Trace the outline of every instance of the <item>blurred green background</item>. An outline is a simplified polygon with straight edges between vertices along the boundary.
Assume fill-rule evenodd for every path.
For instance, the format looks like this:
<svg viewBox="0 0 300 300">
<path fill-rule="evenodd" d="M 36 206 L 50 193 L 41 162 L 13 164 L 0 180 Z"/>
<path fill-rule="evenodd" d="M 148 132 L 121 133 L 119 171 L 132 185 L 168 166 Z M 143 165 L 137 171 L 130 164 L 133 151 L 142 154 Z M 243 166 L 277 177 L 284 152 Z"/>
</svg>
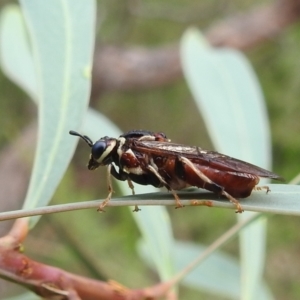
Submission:
<svg viewBox="0 0 300 300">
<path fill-rule="evenodd" d="M 139 236 L 139 232 L 127 208 L 111 208 L 104 214 L 99 215 L 93 210 L 65 213 L 43 217 L 27 239 L 25 245 L 26 253 L 36 259 L 76 273 L 106 280 L 113 279 L 132 288 L 143 287 L 157 282 L 157 276 L 146 267 L 136 253 L 135 244 Z M 97 44 L 111 44 L 128 47 L 132 46 L 155 47 L 171 44 L 177 44 L 183 32 L 191 25 L 196 26 L 203 31 L 225 18 L 249 11 L 261 5 L 273 3 L 272 1 L 163 1 L 108 1 L 98 1 L 99 12 Z M 300 159 L 299 119 L 300 69 L 299 51 L 300 45 L 300 25 L 297 23 L 284 29 L 281 34 L 261 43 L 250 49 L 245 53 L 255 69 L 266 98 L 273 140 L 273 170 L 289 181 L 299 173 Z M 113 91 L 105 92 L 92 101 L 92 106 L 107 116 L 125 132 L 131 129 L 144 129 L 156 131 L 164 131 L 174 142 L 199 145 L 205 149 L 212 149 L 208 135 L 183 77 L 172 84 L 150 89 L 123 92 Z M 298 230 L 299 218 L 275 215 L 269 218 L 265 278 L 276 299 L 300 299 L 300 261 L 299 257 L 300 241 Z M 237 221 L 231 211 L 219 209 L 197 208 L 189 207 L 179 211 L 169 208 L 175 235 L 180 240 L 189 240 L 208 245 L 224 232 L 224 228 L 228 228 Z M 7 147 L 20 138 L 26 128 L 36 120 L 36 107 L 21 90 L 4 77 L 0 69 L 0 151 L 8 156 Z M 90 151 L 81 142 L 72 163 L 55 196 L 52 203 L 63 203 L 103 198 L 107 195 L 105 169 L 92 174 L 85 167 Z M 224 299 L 185 288 L 180 291 L 181 299 Z M 223 249 L 234 255 L 238 255 L 238 241 L 234 240 Z M 30 159 L 23 162 L 30 171 Z M 6 4 L 13 1 L 1 1 L 0 9 Z M 106 135 L 99 127 L 99 137 Z M 5 290 L 9 292 L 17 289 L 13 286 Z M 32 147 L 32 158 L 35 151 Z"/>
</svg>

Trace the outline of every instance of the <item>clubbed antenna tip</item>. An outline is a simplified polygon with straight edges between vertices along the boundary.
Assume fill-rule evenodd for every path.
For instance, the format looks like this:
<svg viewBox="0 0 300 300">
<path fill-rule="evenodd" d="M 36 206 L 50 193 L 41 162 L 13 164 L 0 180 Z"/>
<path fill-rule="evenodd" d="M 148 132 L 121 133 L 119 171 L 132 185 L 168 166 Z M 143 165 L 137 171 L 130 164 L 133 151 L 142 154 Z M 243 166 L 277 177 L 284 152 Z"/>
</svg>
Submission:
<svg viewBox="0 0 300 300">
<path fill-rule="evenodd" d="M 92 141 L 88 136 L 79 134 L 78 132 L 71 130 L 70 129 L 69 134 L 72 135 L 77 136 L 81 138 L 91 147 L 93 146 L 93 142 Z"/>
</svg>

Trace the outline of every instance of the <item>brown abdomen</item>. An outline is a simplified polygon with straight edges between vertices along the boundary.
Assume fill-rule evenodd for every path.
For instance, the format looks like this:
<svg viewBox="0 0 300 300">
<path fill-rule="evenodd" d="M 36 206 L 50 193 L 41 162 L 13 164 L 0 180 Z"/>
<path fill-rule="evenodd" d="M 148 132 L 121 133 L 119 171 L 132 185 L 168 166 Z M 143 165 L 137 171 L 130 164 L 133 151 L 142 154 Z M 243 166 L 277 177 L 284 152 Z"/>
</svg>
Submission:
<svg viewBox="0 0 300 300">
<path fill-rule="evenodd" d="M 259 182 L 259 177 L 257 176 L 246 173 L 241 173 L 225 171 L 218 170 L 207 166 L 204 167 L 195 163 L 194 166 L 214 183 L 223 188 L 228 193 L 233 197 L 242 198 L 248 197 L 251 193 L 253 189 Z M 185 165 L 186 180 L 189 184 L 215 192 L 215 186 L 211 184 L 204 184 L 204 182 L 192 169 Z"/>
</svg>

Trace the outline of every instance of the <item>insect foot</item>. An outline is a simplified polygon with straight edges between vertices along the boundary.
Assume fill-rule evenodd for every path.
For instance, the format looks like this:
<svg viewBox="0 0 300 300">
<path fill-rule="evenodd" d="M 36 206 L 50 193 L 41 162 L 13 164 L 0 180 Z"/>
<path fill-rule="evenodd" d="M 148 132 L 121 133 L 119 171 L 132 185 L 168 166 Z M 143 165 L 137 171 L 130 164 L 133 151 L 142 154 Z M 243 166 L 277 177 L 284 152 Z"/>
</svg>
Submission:
<svg viewBox="0 0 300 300">
<path fill-rule="evenodd" d="M 222 194 L 223 195 L 226 197 L 227 197 L 228 200 L 235 205 L 236 209 L 236 211 L 234 212 L 238 213 L 241 213 L 245 211 L 243 210 L 241 205 L 238 200 L 233 197 L 225 191 L 223 189 Z"/>
<path fill-rule="evenodd" d="M 272 191 L 270 189 L 268 186 L 256 186 L 255 185 L 254 190 L 259 191 L 266 190 L 266 194 L 267 194 Z"/>
<path fill-rule="evenodd" d="M 137 206 L 139 205 L 135 205 L 135 208 L 134 206 L 133 212 L 137 212 L 142 210 Z"/>
</svg>

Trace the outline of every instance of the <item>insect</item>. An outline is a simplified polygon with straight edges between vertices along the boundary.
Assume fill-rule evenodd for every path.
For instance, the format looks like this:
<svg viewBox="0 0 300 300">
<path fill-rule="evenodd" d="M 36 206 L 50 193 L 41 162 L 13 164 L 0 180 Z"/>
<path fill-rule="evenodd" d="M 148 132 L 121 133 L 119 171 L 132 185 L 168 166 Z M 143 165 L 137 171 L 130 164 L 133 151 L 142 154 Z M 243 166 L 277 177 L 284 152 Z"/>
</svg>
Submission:
<svg viewBox="0 0 300 300">
<path fill-rule="evenodd" d="M 101 166 L 108 166 L 108 185 L 109 193 L 105 201 L 100 205 L 99 210 L 102 211 L 111 198 L 112 192 L 111 175 L 117 179 L 123 181 L 127 180 L 129 185 L 134 195 L 134 189 L 133 182 L 143 185 L 152 185 L 155 187 L 166 187 L 174 196 L 176 203 L 176 208 L 182 207 L 182 205 L 176 191 L 193 186 L 211 191 L 221 196 L 222 195 L 235 205 L 237 214 L 243 212 L 242 206 L 236 198 L 245 198 L 249 196 L 254 189 L 259 190 L 264 189 L 268 192 L 270 191 L 267 186 L 257 187 L 260 177 L 282 180 L 280 176 L 264 169 L 246 162 L 212 151 L 204 150 L 197 146 L 189 146 L 173 143 L 168 139 L 164 133 L 139 130 L 133 130 L 121 135 L 119 138 L 103 137 L 94 143 L 91 139 L 74 131 L 68 132 L 72 135 L 82 138 L 91 148 L 91 152 L 88 164 L 88 170 L 94 170 Z M 139 210 L 136 205 L 135 211 Z"/>
</svg>

